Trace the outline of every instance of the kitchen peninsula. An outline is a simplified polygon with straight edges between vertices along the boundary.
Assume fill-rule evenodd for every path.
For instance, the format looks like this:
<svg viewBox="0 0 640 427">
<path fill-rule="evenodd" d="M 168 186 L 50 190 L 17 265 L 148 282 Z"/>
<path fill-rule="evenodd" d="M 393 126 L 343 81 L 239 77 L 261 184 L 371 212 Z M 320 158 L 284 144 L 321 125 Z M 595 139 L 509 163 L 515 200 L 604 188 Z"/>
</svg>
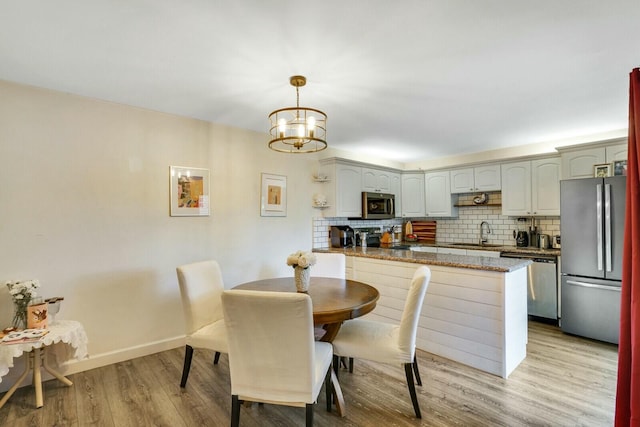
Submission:
<svg viewBox="0 0 640 427">
<path fill-rule="evenodd" d="M 313 251 L 344 253 L 347 257 L 347 278 L 364 282 L 376 287 L 381 294 L 376 309 L 368 315 L 376 320 L 399 323 L 411 278 L 418 264 L 428 265 L 432 272 L 419 323 L 416 346 L 420 349 L 479 369 L 506 378 L 526 356 L 527 332 L 527 270 L 528 260 L 430 253 L 380 248 L 333 248 Z"/>
</svg>

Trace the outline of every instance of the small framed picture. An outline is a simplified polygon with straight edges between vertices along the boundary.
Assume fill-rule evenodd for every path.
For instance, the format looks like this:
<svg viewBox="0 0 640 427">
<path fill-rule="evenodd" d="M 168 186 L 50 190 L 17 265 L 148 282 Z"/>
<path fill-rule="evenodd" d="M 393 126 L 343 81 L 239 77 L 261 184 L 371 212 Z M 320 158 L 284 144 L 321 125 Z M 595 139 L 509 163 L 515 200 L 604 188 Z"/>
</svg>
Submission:
<svg viewBox="0 0 640 427">
<path fill-rule="evenodd" d="M 598 164 L 594 165 L 594 177 L 607 177 L 611 176 L 611 164 L 607 163 L 603 163 L 605 164 Z"/>
<path fill-rule="evenodd" d="M 170 216 L 209 216 L 209 169 L 174 166 L 170 166 Z"/>
<path fill-rule="evenodd" d="M 286 216 L 286 189 L 287 191 L 286 184 L 287 178 L 285 176 L 261 173 L 261 216 Z"/>
<path fill-rule="evenodd" d="M 613 175 L 616 176 L 626 176 L 627 174 L 627 160 L 619 160 L 613 162 Z"/>
</svg>

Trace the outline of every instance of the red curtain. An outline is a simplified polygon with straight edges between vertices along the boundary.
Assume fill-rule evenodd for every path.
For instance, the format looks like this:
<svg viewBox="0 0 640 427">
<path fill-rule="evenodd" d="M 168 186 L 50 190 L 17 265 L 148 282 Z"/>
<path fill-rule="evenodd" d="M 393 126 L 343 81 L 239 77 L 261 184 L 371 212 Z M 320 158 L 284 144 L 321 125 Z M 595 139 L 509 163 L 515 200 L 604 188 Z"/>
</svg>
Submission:
<svg viewBox="0 0 640 427">
<path fill-rule="evenodd" d="M 640 169 L 640 67 L 631 72 L 630 81 L 629 125 L 625 231 L 623 258 L 623 274 L 622 283 L 618 373 L 615 418 L 615 427 L 640 426 Z"/>
</svg>

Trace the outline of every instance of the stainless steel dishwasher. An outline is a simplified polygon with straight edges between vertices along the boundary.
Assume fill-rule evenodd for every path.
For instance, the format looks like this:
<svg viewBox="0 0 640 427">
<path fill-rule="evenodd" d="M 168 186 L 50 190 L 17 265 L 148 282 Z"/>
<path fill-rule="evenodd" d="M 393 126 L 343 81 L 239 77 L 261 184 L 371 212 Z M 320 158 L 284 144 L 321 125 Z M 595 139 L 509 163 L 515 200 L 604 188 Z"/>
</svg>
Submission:
<svg viewBox="0 0 640 427">
<path fill-rule="evenodd" d="M 557 257 L 550 255 L 531 255 L 512 252 L 502 252 L 500 257 L 510 258 L 529 259 L 534 262 L 528 266 L 528 305 L 528 315 L 551 320 L 556 324 L 558 320 L 558 299 L 557 266 Z"/>
</svg>

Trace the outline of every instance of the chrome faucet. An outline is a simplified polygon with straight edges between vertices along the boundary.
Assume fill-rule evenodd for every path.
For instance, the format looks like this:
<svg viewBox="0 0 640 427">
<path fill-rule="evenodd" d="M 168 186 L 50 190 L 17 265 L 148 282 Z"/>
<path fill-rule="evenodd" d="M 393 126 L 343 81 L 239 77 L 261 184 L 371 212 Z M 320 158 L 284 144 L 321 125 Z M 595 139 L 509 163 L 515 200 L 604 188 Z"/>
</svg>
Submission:
<svg viewBox="0 0 640 427">
<path fill-rule="evenodd" d="M 484 226 L 486 225 L 487 230 L 486 234 L 490 234 L 491 233 L 491 229 L 489 223 L 483 220 L 480 224 L 480 228 L 479 245 L 481 246 L 485 244 L 488 240 L 486 236 L 484 234 Z"/>
</svg>

